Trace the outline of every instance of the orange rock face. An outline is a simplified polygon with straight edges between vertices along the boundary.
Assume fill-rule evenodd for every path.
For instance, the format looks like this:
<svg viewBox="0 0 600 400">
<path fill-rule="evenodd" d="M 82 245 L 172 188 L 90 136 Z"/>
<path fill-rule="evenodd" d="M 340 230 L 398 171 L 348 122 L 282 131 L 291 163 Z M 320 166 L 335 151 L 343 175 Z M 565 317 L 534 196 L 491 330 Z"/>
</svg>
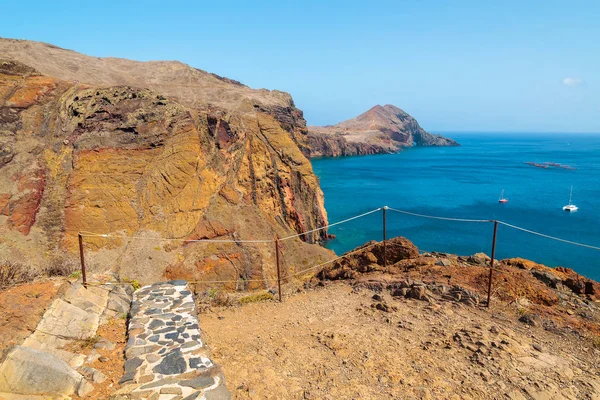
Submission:
<svg viewBox="0 0 600 400">
<path fill-rule="evenodd" d="M 0 61 L 0 233 L 11 232 L 12 249 L 0 248 L 0 254 L 18 254 L 23 242 L 23 257 L 34 245 L 42 253 L 59 250 L 77 253 L 77 232 L 136 237 L 126 238 L 85 237 L 86 256 L 90 267 L 113 271 L 120 275 L 146 282 L 166 274 L 171 278 L 184 277 L 195 280 L 225 276 L 233 280 L 257 279 L 267 285 L 274 275 L 273 246 L 260 247 L 245 245 L 244 240 L 269 239 L 319 227 L 327 223 L 322 193 L 309 161 L 300 149 L 305 144 L 305 130 L 301 114 L 296 113 L 292 103 L 287 109 L 276 108 L 250 112 L 218 109 L 193 109 L 153 91 L 125 86 L 99 87 L 80 85 L 41 75 L 23 64 Z M 221 245 L 188 241 L 215 238 L 239 241 Z M 294 262 L 295 249 L 307 245 L 298 241 L 289 243 L 290 265 Z M 325 237 L 325 232 L 318 232 L 305 239 L 311 243 Z M 315 245 L 315 252 L 326 256 L 330 252 Z M 141 270 L 147 271 L 147 277 L 134 276 Z M 151 257 L 149 249 L 162 252 Z"/>
<path fill-rule="evenodd" d="M 45 187 L 45 171 L 38 163 L 28 170 L 18 176 L 17 187 L 19 193 L 11 198 L 8 204 L 8 209 L 9 219 L 8 223 L 10 228 L 16 230 L 25 235 L 28 235 L 31 228 L 35 221 L 42 199 Z"/>
</svg>

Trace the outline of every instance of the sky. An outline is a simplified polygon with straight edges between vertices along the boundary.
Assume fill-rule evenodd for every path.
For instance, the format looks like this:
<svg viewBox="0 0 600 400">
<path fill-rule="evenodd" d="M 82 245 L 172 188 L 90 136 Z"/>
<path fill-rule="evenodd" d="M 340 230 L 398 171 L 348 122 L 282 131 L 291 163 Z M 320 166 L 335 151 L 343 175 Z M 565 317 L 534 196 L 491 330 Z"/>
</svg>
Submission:
<svg viewBox="0 0 600 400">
<path fill-rule="evenodd" d="M 432 0 L 359 2 L 355 1 L 178 1 L 31 1 L 23 2 L 0 0 L 1 20 L 0 37 L 42 41 L 97 57 L 113 56 L 141 60 L 179 60 L 195 67 L 237 80 L 252 87 L 283 90 L 290 93 L 310 125 L 334 124 L 362 113 L 377 104 L 393 104 L 412 114 L 427 131 L 570 132 L 600 132 L 600 1 L 508 0 L 500 1 Z"/>
</svg>

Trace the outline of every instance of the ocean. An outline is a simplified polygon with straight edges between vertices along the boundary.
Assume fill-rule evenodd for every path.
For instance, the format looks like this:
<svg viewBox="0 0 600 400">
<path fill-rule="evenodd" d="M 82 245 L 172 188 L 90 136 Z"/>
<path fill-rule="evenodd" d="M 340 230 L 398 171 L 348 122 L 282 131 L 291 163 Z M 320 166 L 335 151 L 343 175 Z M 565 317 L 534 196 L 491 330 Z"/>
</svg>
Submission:
<svg viewBox="0 0 600 400">
<path fill-rule="evenodd" d="M 427 148 L 409 148 L 397 154 L 313 159 L 312 163 L 324 193 L 329 222 L 333 223 L 383 206 L 387 206 L 415 213 L 454 218 L 481 219 L 496 219 L 534 231 L 564 239 L 600 247 L 600 134 L 559 134 L 443 133 L 461 143 L 461 147 Z M 468 223 L 428 219 L 387 211 L 387 237 L 403 236 L 415 243 L 421 251 L 434 251 L 468 255 L 480 252 L 491 253 L 493 223 Z M 496 258 L 522 257 L 550 266 L 565 266 L 595 280 L 600 280 L 600 251 L 555 241 L 500 225 L 497 237 Z M 382 213 L 378 212 L 329 229 L 337 238 L 328 241 L 325 245 L 340 254 L 368 241 L 382 239 Z M 573 189 L 573 201 L 580 209 L 574 213 L 565 212 L 561 208 L 568 203 L 571 185 Z M 524 164 L 552 162 L 577 168 L 572 170 L 551 166 L 546 169 Z M 498 200 L 503 189 L 508 203 L 500 204 Z"/>
</svg>

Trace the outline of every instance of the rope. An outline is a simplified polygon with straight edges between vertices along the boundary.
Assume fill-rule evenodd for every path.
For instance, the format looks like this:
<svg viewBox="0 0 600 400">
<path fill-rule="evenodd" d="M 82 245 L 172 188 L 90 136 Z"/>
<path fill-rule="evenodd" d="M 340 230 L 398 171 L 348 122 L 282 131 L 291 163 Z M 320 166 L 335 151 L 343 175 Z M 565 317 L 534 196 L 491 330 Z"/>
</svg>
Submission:
<svg viewBox="0 0 600 400">
<path fill-rule="evenodd" d="M 189 242 L 198 242 L 221 243 L 271 243 L 275 240 L 235 240 L 193 239 L 162 238 L 156 238 L 136 236 L 120 235 L 104 234 L 89 232 L 81 231 L 81 235 L 85 237 L 92 237 L 115 238 L 126 238 L 142 240 L 161 241 L 175 241 L 188 243 Z"/>
<path fill-rule="evenodd" d="M 451 221 L 464 222 L 487 223 L 494 222 L 494 220 L 482 220 L 470 219 L 454 218 L 434 216 L 414 213 L 389 207 L 388 209 L 399 213 L 406 214 L 419 217 L 434 219 Z"/>
<path fill-rule="evenodd" d="M 381 210 L 382 208 L 381 207 L 367 212 L 347 219 L 334 223 L 318 228 L 308 231 L 293 235 L 279 239 L 282 241 L 290 239 L 321 230 L 325 229 L 357 219 L 373 213 Z"/>
<path fill-rule="evenodd" d="M 296 273 L 287 275 L 284 279 L 297 276 L 308 271 L 316 269 L 351 255 L 368 249 L 380 243 L 378 242 L 372 244 L 358 249 L 348 253 L 346 253 L 338 257 L 320 264 L 314 266 L 297 272 Z"/>
<path fill-rule="evenodd" d="M 592 249 L 596 250 L 600 250 L 600 247 L 585 244 L 572 241 L 551 236 L 537 232 L 526 229 L 518 226 L 512 225 L 502 221 L 498 221 L 498 223 L 504 225 L 508 227 L 522 231 L 535 235 L 554 240 L 574 245 Z"/>
</svg>

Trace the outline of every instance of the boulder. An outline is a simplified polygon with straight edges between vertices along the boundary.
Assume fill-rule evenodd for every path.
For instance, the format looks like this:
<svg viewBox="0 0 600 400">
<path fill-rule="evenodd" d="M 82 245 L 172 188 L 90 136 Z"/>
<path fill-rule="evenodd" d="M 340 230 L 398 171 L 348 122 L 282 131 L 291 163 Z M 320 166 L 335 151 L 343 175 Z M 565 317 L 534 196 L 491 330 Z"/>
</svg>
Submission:
<svg viewBox="0 0 600 400">
<path fill-rule="evenodd" d="M 531 272 L 534 277 L 542 282 L 548 286 L 552 288 L 557 288 L 558 284 L 562 282 L 561 281 L 557 276 L 550 272 L 546 272 L 537 270 L 532 270 Z"/>
<path fill-rule="evenodd" d="M 79 396 L 85 396 L 93 387 L 78 373 L 63 361 L 46 352 L 20 346 L 16 346 L 7 356 L 0 368 L 0 392 L 4 392 L 27 395 L 45 395 L 68 396 L 75 394 Z"/>
<path fill-rule="evenodd" d="M 467 258 L 467 262 L 468 262 L 472 264 L 484 266 L 488 265 L 491 259 L 491 258 L 484 253 L 480 252 L 470 256 Z"/>
<path fill-rule="evenodd" d="M 425 300 L 427 299 L 426 288 L 425 286 L 413 286 L 408 292 L 406 296 L 410 298 L 421 300 Z"/>
<path fill-rule="evenodd" d="M 452 265 L 450 261 L 451 260 L 445 259 L 441 259 L 436 262 L 437 267 L 438 266 L 441 266 L 448 267 Z"/>
</svg>

